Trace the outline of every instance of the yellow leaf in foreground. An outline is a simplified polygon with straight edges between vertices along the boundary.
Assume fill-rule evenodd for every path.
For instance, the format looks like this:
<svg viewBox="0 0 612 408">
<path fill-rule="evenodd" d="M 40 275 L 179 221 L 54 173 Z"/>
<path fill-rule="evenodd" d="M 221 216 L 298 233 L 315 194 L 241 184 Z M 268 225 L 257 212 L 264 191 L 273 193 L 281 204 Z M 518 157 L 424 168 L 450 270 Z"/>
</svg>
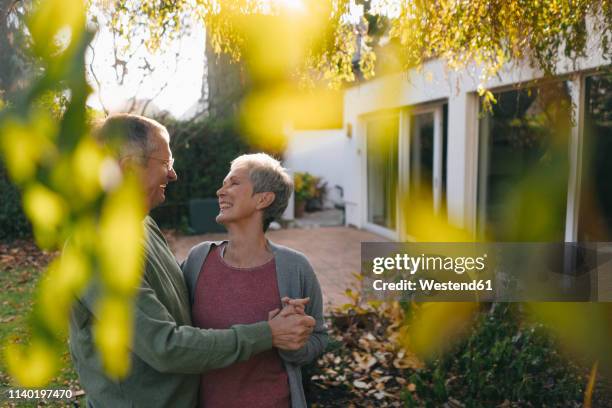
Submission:
<svg viewBox="0 0 612 408">
<path fill-rule="evenodd" d="M 47 274 L 41 281 L 38 293 L 38 303 L 37 308 L 42 312 L 44 320 L 55 330 L 62 331 L 66 331 L 71 306 L 76 294 L 78 294 L 87 282 L 90 274 L 90 265 L 85 257 L 73 247 L 68 246 L 60 258 L 55 260 L 49 267 Z"/>
<path fill-rule="evenodd" d="M 435 303 L 424 303 L 414 314 L 408 324 L 408 331 L 405 337 L 401 339 L 403 347 L 413 351 L 425 359 L 443 351 L 452 344 L 455 339 L 460 336 L 472 318 L 473 314 L 478 310 L 478 303 L 464 302 L 439 302 Z"/>
<path fill-rule="evenodd" d="M 67 210 L 67 205 L 61 196 L 40 184 L 34 184 L 25 191 L 24 196 L 24 209 L 34 224 L 46 229 L 53 229 L 59 226 L 65 217 Z"/>
<path fill-rule="evenodd" d="M 87 201 L 94 199 L 101 190 L 100 177 L 104 156 L 101 150 L 91 137 L 84 137 L 78 146 L 73 157 L 73 173 L 77 180 L 76 187 L 78 188 L 81 198 Z"/>
<path fill-rule="evenodd" d="M 600 370 L 606 375 L 612 374 L 612 353 L 610 353 L 610 344 L 612 344 L 612 303 L 606 302 L 597 303 L 575 302 L 543 302 L 526 304 L 533 319 L 542 323 L 557 335 L 564 349 L 582 358 L 587 358 L 593 361 L 598 360 Z"/>
<path fill-rule="evenodd" d="M 63 34 L 69 34 L 74 37 L 81 35 L 85 27 L 85 2 L 82 0 L 42 0 L 34 13 L 29 16 L 28 27 L 32 35 L 34 42 L 34 49 L 39 56 L 48 58 L 54 54 L 59 48 L 59 42 L 64 39 L 58 37 Z"/>
<path fill-rule="evenodd" d="M 94 330 L 94 339 L 97 347 L 101 354 L 104 367 L 107 374 L 115 378 L 123 378 L 129 373 L 130 365 L 129 350 L 131 346 L 132 334 L 132 310 L 129 303 L 124 299 L 113 297 L 108 297 L 101 300 L 97 306 L 99 319 L 96 324 Z"/>
<path fill-rule="evenodd" d="M 19 344 L 9 344 L 5 349 L 5 359 L 7 364 L 8 370 L 20 386 L 25 387 L 42 387 L 48 383 L 55 373 L 58 365 L 58 352 L 51 346 L 40 341 L 36 341 L 27 346 Z"/>
<path fill-rule="evenodd" d="M 4 154 L 7 168 L 11 176 L 17 183 L 21 183 L 34 176 L 36 170 L 36 166 L 44 155 L 52 155 L 56 149 L 52 142 L 56 134 L 55 126 L 50 118 L 44 114 L 36 114 L 31 122 L 26 122 L 13 118 L 6 119 L 0 129 L 0 146 Z"/>
<path fill-rule="evenodd" d="M 123 184 L 109 195 L 102 211 L 99 238 L 99 249 L 102 260 L 102 278 L 107 286 L 122 293 L 132 293 L 139 285 L 143 269 L 144 245 L 144 228 L 142 222 L 145 216 L 143 197 L 139 184 L 132 178 L 126 178 Z"/>
<path fill-rule="evenodd" d="M 60 195 L 49 189 L 41 184 L 33 184 L 25 190 L 23 197 L 23 203 L 25 212 L 32 222 L 37 243 L 44 248 L 50 247 L 57 241 L 58 237 L 57 233 L 67 215 L 69 209 L 68 205 Z"/>
</svg>

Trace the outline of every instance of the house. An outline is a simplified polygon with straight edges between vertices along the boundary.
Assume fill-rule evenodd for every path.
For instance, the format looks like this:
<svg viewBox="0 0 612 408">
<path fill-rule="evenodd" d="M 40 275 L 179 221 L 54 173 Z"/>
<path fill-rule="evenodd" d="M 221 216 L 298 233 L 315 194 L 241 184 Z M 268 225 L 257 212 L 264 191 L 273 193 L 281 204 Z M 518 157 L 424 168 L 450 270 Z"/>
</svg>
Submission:
<svg viewBox="0 0 612 408">
<path fill-rule="evenodd" d="M 342 187 L 346 209 L 346 223 L 395 240 L 411 240 L 411 236 L 405 225 L 411 214 L 400 209 L 400 197 L 427 197 L 432 211 L 453 225 L 466 229 L 475 239 L 563 241 L 591 240 L 604 241 L 612 237 L 612 165 L 605 159 L 612 156 L 612 69 L 596 43 L 587 45 L 587 56 L 576 61 L 561 58 L 556 71 L 557 77 L 544 83 L 533 82 L 543 77 L 542 73 L 518 62 L 507 65 L 487 86 L 498 100 L 490 112 L 483 111 L 478 89 L 479 70 L 475 66 L 460 72 L 449 71 L 441 60 L 430 60 L 420 69 L 389 75 L 360 83 L 344 91 L 343 128 L 323 130 L 295 130 L 289 133 L 285 165 L 295 171 L 307 171 L 328 181 L 328 185 Z M 503 208 L 510 192 L 514 193 L 515 213 L 509 213 Z M 556 112 L 556 119 L 551 120 L 550 103 L 560 104 L 568 110 Z M 560 138 L 555 126 L 566 120 L 565 136 Z M 546 223 L 546 232 L 538 233 L 538 223 Z M 550 152 L 554 147 L 559 160 L 550 160 Z"/>
</svg>

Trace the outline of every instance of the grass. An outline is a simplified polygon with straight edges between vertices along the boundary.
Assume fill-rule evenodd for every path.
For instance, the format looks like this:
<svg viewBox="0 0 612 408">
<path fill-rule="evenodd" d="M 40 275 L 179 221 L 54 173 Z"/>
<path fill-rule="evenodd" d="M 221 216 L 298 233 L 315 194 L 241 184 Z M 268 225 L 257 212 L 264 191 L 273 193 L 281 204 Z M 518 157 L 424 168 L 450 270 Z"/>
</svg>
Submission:
<svg viewBox="0 0 612 408">
<path fill-rule="evenodd" d="M 0 341 L 3 346 L 8 341 L 22 341 L 27 338 L 27 320 L 32 307 L 36 284 L 41 272 L 33 268 L 18 268 L 8 270 L 4 269 L 0 270 L 0 317 Z M 72 365 L 68 348 L 67 338 L 62 351 L 60 369 L 46 388 L 70 389 L 74 391 L 80 388 L 77 375 Z M 64 400 L 54 400 L 42 402 L 37 400 L 23 401 L 12 403 L 0 399 L 3 407 L 35 407 L 39 406 L 60 407 L 74 407 L 72 401 Z M 0 387 L 4 391 L 8 388 L 13 388 L 17 387 L 8 374 L 2 358 L 0 360 Z M 85 406 L 85 397 L 77 399 L 79 406 Z"/>
</svg>

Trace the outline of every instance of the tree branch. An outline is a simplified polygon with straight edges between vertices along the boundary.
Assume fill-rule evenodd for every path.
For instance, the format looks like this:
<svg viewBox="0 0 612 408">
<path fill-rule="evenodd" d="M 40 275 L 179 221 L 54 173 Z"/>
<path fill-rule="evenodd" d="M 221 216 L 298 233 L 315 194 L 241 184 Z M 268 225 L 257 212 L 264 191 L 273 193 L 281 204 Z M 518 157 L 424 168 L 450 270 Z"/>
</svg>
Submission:
<svg viewBox="0 0 612 408">
<path fill-rule="evenodd" d="M 96 36 L 95 42 L 92 46 L 92 43 L 89 43 L 88 46 L 91 51 L 92 55 L 89 65 L 89 69 L 96 84 L 98 89 L 97 88 L 98 99 L 100 103 L 105 114 L 108 116 L 109 112 L 104 103 L 101 94 L 102 86 L 95 72 L 94 67 L 94 61 L 96 57 L 95 46 L 99 38 Z"/>
</svg>

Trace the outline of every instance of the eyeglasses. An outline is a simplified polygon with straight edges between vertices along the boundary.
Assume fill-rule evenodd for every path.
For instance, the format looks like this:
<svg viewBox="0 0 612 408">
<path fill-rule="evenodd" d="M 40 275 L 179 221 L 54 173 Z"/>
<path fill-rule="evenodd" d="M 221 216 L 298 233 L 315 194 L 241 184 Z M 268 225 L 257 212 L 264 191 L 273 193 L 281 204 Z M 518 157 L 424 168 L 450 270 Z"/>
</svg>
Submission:
<svg viewBox="0 0 612 408">
<path fill-rule="evenodd" d="M 163 159 L 155 157 L 149 156 L 143 156 L 146 158 L 156 160 L 162 162 L 166 167 L 168 172 L 171 172 L 169 171 L 173 170 L 174 158 L 167 159 Z"/>
</svg>

